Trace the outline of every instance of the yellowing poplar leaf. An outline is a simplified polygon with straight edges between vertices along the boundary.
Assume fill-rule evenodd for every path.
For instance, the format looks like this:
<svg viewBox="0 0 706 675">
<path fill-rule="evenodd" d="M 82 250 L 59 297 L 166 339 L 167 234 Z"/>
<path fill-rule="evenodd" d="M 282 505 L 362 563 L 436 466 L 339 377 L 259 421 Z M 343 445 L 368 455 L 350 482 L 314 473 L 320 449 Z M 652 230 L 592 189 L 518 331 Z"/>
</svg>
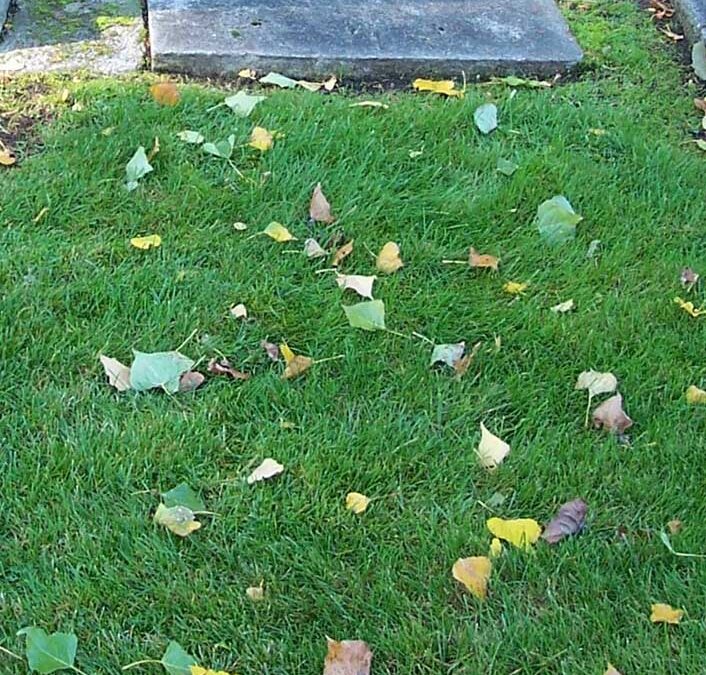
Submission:
<svg viewBox="0 0 706 675">
<path fill-rule="evenodd" d="M 266 458 L 249 476 L 246 483 L 251 484 L 272 478 L 280 474 L 284 471 L 284 466 L 271 458 Z"/>
<path fill-rule="evenodd" d="M 376 268 L 380 271 L 387 274 L 392 274 L 404 266 L 400 256 L 400 247 L 394 242 L 387 242 L 380 251 L 376 259 Z"/>
<path fill-rule="evenodd" d="M 419 91 L 425 91 L 450 97 L 455 97 L 464 98 L 464 91 L 456 90 L 454 81 L 450 80 L 434 80 L 418 78 L 414 80 L 412 84 L 413 88 Z"/>
<path fill-rule="evenodd" d="M 272 147 L 274 140 L 273 134 L 265 128 L 259 126 L 255 126 L 252 130 L 250 140 L 248 145 L 262 152 L 269 150 Z"/>
<path fill-rule="evenodd" d="M 277 222 L 272 222 L 263 230 L 263 234 L 265 234 L 277 242 L 282 243 L 295 240 L 297 238 L 293 236 L 285 226 Z"/>
<path fill-rule="evenodd" d="M 469 254 L 469 265 L 473 268 L 488 268 L 497 272 L 500 260 L 496 257 L 488 254 L 480 254 L 471 246 Z"/>
<path fill-rule="evenodd" d="M 683 617 L 685 611 L 681 609 L 676 609 L 667 604 L 659 603 L 651 604 L 651 611 L 650 620 L 654 623 L 665 623 L 674 625 L 678 625 Z"/>
<path fill-rule="evenodd" d="M 279 350 L 286 363 L 286 367 L 282 377 L 285 379 L 293 379 L 307 371 L 314 363 L 312 358 L 300 355 L 296 355 L 285 342 L 279 345 Z"/>
<path fill-rule="evenodd" d="M 491 542 L 489 549 L 489 553 L 488 554 L 491 559 L 496 558 L 501 556 L 503 552 L 503 546 L 499 538 L 494 537 Z"/>
<path fill-rule="evenodd" d="M 327 638 L 328 651 L 325 660 L 323 675 L 369 675 L 373 655 L 367 644 L 360 640 L 351 640 L 337 641 Z"/>
<path fill-rule="evenodd" d="M 452 573 L 454 578 L 465 586 L 467 590 L 479 599 L 484 600 L 487 596 L 487 587 L 493 566 L 489 557 L 479 556 L 477 557 L 471 557 L 457 560 L 452 567 Z"/>
<path fill-rule="evenodd" d="M 180 94 L 175 84 L 171 82 L 161 82 L 155 84 L 150 87 L 150 91 L 155 101 L 161 105 L 170 106 L 174 106 L 180 101 Z"/>
<path fill-rule="evenodd" d="M 496 537 L 510 543 L 516 547 L 525 550 L 529 550 L 534 543 L 539 539 L 541 532 L 541 528 L 535 520 L 531 519 L 516 519 L 508 520 L 494 517 L 487 520 L 486 524 L 489 531 Z"/>
<path fill-rule="evenodd" d="M 696 309 L 692 301 L 684 301 L 681 297 L 676 297 L 674 301 L 679 307 L 693 317 L 696 318 L 706 313 L 706 309 L 702 308 Z"/>
<path fill-rule="evenodd" d="M 612 372 L 601 372 L 591 370 L 580 373 L 575 386 L 575 390 L 588 389 L 589 398 L 606 393 L 612 393 L 617 387 L 618 381 Z"/>
<path fill-rule="evenodd" d="M 503 290 L 510 295 L 518 295 L 522 293 L 527 289 L 528 285 L 527 283 L 509 281 L 503 285 Z"/>
<path fill-rule="evenodd" d="M 0 149 L 0 165 L 5 166 L 13 166 L 16 162 L 16 156 L 11 150 L 7 149 Z"/>
<path fill-rule="evenodd" d="M 372 291 L 373 285 L 377 277 L 373 276 L 355 275 L 347 275 L 337 274 L 336 281 L 339 287 L 344 290 L 348 289 L 353 290 L 362 297 L 373 299 Z"/>
<path fill-rule="evenodd" d="M 287 365 L 292 362 L 295 358 L 295 354 L 289 347 L 286 343 L 280 343 L 279 350 Z"/>
<path fill-rule="evenodd" d="M 155 248 L 160 246 L 162 242 L 160 235 L 156 234 L 146 236 L 142 237 L 135 237 L 129 240 L 132 246 L 141 250 L 146 250 L 155 247 Z"/>
<path fill-rule="evenodd" d="M 690 385 L 686 392 L 686 399 L 687 403 L 693 405 L 702 404 L 706 404 L 706 391 L 699 388 L 694 385 Z"/>
<path fill-rule="evenodd" d="M 481 435 L 481 439 L 477 450 L 477 454 L 481 465 L 485 468 L 491 470 L 496 468 L 510 452 L 510 446 L 492 433 L 480 422 Z"/>
<path fill-rule="evenodd" d="M 346 497 L 346 508 L 356 514 L 362 514 L 367 508 L 371 500 L 366 495 L 355 492 L 349 492 Z"/>
<path fill-rule="evenodd" d="M 199 529 L 202 524 L 194 519 L 195 513 L 186 506 L 178 505 L 167 507 L 162 503 L 160 503 L 155 513 L 153 518 L 156 523 L 167 527 L 170 531 L 179 536 L 184 537 Z"/>
<path fill-rule="evenodd" d="M 190 665 L 190 675 L 230 675 L 225 671 L 216 671 L 211 669 L 207 669 L 197 665 Z"/>
</svg>

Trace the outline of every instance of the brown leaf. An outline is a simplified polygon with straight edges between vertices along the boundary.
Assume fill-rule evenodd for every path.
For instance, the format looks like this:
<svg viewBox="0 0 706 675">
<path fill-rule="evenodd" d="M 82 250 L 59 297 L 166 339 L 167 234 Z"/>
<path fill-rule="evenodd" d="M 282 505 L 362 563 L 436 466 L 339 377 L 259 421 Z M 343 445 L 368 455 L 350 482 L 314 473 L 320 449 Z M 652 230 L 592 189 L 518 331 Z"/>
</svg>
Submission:
<svg viewBox="0 0 706 675">
<path fill-rule="evenodd" d="M 247 380 L 250 378 L 250 374 L 234 369 L 228 360 L 226 358 L 214 359 L 216 358 L 210 360 L 208 367 L 208 371 L 214 374 L 221 375 L 227 375 L 236 380 Z"/>
<path fill-rule="evenodd" d="M 307 257 L 307 258 L 311 259 L 321 257 L 325 257 L 327 253 L 320 245 L 316 240 L 312 238 L 307 238 L 304 243 L 304 251 Z"/>
<path fill-rule="evenodd" d="M 194 371 L 188 371 L 181 376 L 178 389 L 179 393 L 185 393 L 193 391 L 200 387 L 206 379 L 201 373 Z"/>
<path fill-rule="evenodd" d="M 706 113 L 706 99 L 698 98 L 694 98 L 694 103 L 695 107 L 705 113 Z"/>
<path fill-rule="evenodd" d="M 306 372 L 313 364 L 313 359 L 309 357 L 300 355 L 295 355 L 288 363 L 283 374 L 283 379 L 293 379 Z"/>
<path fill-rule="evenodd" d="M 130 368 L 126 366 L 116 359 L 102 355 L 99 356 L 110 385 L 114 387 L 119 392 L 127 391 L 131 388 L 130 381 Z"/>
<path fill-rule="evenodd" d="M 576 499 L 562 505 L 557 514 L 546 527 L 541 537 L 550 544 L 555 544 L 567 536 L 574 535 L 580 532 L 584 525 L 587 511 L 587 504 L 581 499 Z"/>
<path fill-rule="evenodd" d="M 272 361 L 276 362 L 280 360 L 280 351 L 278 345 L 264 340 L 260 341 L 260 345 L 266 352 L 268 356 Z"/>
<path fill-rule="evenodd" d="M 354 240 L 351 240 L 342 246 L 334 253 L 331 264 L 332 266 L 336 267 L 347 257 L 352 253 L 353 249 Z"/>
<path fill-rule="evenodd" d="M 675 535 L 679 533 L 683 525 L 681 520 L 677 519 L 673 519 L 667 523 L 667 527 L 671 535 Z"/>
<path fill-rule="evenodd" d="M 150 91 L 155 101 L 161 105 L 170 106 L 174 106 L 180 101 L 180 94 L 175 84 L 171 82 L 161 82 L 155 84 L 150 87 Z"/>
<path fill-rule="evenodd" d="M 623 401 L 622 395 L 618 393 L 605 401 L 596 408 L 593 412 L 593 419 L 594 427 L 599 428 L 601 427 L 607 431 L 615 432 L 622 435 L 627 429 L 633 425 L 633 421 L 625 414 L 622 407 Z"/>
<path fill-rule="evenodd" d="M 488 268 L 497 272 L 500 260 L 494 256 L 486 254 L 480 254 L 471 246 L 469 254 L 469 265 L 473 268 Z"/>
<path fill-rule="evenodd" d="M 322 192 L 321 183 L 318 183 L 313 192 L 310 205 L 310 218 L 314 221 L 326 223 L 332 223 L 335 219 L 331 213 L 331 207 L 328 201 Z"/>
<path fill-rule="evenodd" d="M 689 267 L 685 267 L 681 270 L 680 277 L 680 281 L 683 286 L 692 286 L 696 284 L 700 278 L 699 274 Z"/>
<path fill-rule="evenodd" d="M 366 642 L 359 640 L 345 640 L 340 642 L 327 638 L 328 650 L 325 661 L 323 675 L 369 675 L 373 654 Z"/>
<path fill-rule="evenodd" d="M 467 371 L 471 363 L 482 346 L 482 342 L 478 342 L 473 347 L 471 351 L 458 360 L 453 365 L 454 369 L 458 378 L 462 377 Z"/>
</svg>

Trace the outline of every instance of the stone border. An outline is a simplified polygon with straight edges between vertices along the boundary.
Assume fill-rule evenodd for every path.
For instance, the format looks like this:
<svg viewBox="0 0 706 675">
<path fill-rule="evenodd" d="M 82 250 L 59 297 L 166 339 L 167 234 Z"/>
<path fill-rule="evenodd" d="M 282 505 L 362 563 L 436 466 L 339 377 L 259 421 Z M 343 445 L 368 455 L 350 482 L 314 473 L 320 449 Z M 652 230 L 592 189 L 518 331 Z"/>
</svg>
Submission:
<svg viewBox="0 0 706 675">
<path fill-rule="evenodd" d="M 706 42 L 706 0 L 673 0 L 673 4 L 676 16 L 680 23 L 688 40 L 691 45 L 702 40 Z"/>
<path fill-rule="evenodd" d="M 11 0 L 0 0 L 0 34 L 4 28 L 4 25 L 7 18 L 10 6 Z"/>
</svg>

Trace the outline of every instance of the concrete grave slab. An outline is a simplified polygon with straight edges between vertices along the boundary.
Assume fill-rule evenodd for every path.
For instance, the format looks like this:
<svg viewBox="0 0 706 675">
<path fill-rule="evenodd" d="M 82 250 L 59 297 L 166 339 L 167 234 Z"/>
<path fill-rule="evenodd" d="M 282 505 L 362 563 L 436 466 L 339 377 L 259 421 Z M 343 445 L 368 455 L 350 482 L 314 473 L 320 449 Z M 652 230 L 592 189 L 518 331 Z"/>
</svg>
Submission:
<svg viewBox="0 0 706 675">
<path fill-rule="evenodd" d="M 687 38 L 691 44 L 701 41 L 706 42 L 706 0 L 674 0 L 673 5 L 677 16 L 684 29 Z"/>
<path fill-rule="evenodd" d="M 10 0 L 0 0 L 0 31 L 3 27 L 8 14 L 10 4 Z"/>
<path fill-rule="evenodd" d="M 350 79 L 408 81 L 414 77 L 467 76 L 505 74 L 530 74 L 546 76 L 566 70 L 580 61 L 582 54 L 554 0 L 147 0 L 153 69 L 160 71 L 182 72 L 204 76 L 230 75 L 247 66 L 263 73 L 271 70 L 302 78 L 317 78 L 339 73 Z"/>
</svg>

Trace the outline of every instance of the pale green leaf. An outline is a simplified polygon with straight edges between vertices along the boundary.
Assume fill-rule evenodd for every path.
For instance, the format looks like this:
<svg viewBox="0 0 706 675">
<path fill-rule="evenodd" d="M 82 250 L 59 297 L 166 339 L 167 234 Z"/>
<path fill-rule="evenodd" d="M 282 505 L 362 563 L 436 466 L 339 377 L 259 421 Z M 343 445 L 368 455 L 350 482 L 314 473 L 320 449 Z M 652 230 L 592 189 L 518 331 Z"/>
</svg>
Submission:
<svg viewBox="0 0 706 675">
<path fill-rule="evenodd" d="M 235 135 L 231 135 L 226 139 L 215 142 L 208 142 L 203 144 L 202 148 L 206 153 L 225 159 L 230 159 L 231 155 L 232 155 L 235 143 Z"/>
<path fill-rule="evenodd" d="M 182 648 L 180 644 L 175 641 L 170 641 L 161 660 L 163 666 L 169 675 L 191 675 L 191 665 L 197 665 L 196 659 L 191 656 Z"/>
<path fill-rule="evenodd" d="M 178 133 L 177 136 L 178 138 L 187 143 L 194 144 L 202 144 L 205 140 L 203 136 L 200 132 L 188 130 L 185 130 Z"/>
<path fill-rule="evenodd" d="M 297 85 L 297 81 L 275 72 L 271 72 L 258 80 L 262 84 L 267 84 L 274 85 L 281 88 L 293 88 Z"/>
<path fill-rule="evenodd" d="M 519 167 L 518 165 L 511 161 L 503 158 L 498 158 L 497 163 L 497 171 L 501 173 L 506 176 L 512 176 Z"/>
<path fill-rule="evenodd" d="M 256 106 L 261 102 L 265 100 L 265 96 L 250 95 L 242 91 L 240 91 L 235 94 L 226 98 L 224 102 L 235 114 L 241 117 L 248 117 Z"/>
<path fill-rule="evenodd" d="M 465 350 L 465 342 L 458 342 L 460 343 L 444 344 L 439 344 L 434 346 L 430 361 L 430 365 L 434 365 L 437 363 L 442 362 L 453 368 L 458 361 L 462 358 Z"/>
<path fill-rule="evenodd" d="M 511 87 L 545 88 L 550 88 L 552 83 L 531 79 L 525 79 L 513 75 L 500 78 L 496 78 L 493 80 L 507 85 Z"/>
<path fill-rule="evenodd" d="M 181 483 L 163 494 L 162 492 L 163 501 L 166 507 L 183 506 L 195 512 L 202 512 L 206 510 L 205 504 L 198 494 L 186 483 Z"/>
<path fill-rule="evenodd" d="M 48 635 L 42 628 L 32 627 L 27 627 L 20 630 L 17 635 L 26 635 L 26 656 L 30 669 L 45 674 L 66 669 L 72 669 L 76 655 L 77 645 L 77 638 L 75 634 L 55 633 Z"/>
<path fill-rule="evenodd" d="M 560 244 L 574 239 L 576 232 L 576 226 L 584 218 L 575 212 L 568 200 L 563 196 L 556 196 L 544 202 L 538 207 L 537 218 L 539 233 L 548 244 Z"/>
<path fill-rule="evenodd" d="M 129 192 L 138 187 L 138 181 L 154 169 L 150 164 L 146 155 L 145 148 L 140 145 L 126 166 L 126 186 Z"/>
<path fill-rule="evenodd" d="M 359 303 L 351 306 L 343 306 L 344 311 L 351 326 L 365 330 L 371 331 L 378 330 L 385 330 L 385 310 L 383 301 L 379 300 L 373 300 Z"/>
<path fill-rule="evenodd" d="M 695 43 L 692 48 L 692 65 L 695 73 L 700 79 L 706 81 L 706 42 L 702 40 L 702 41 Z"/>
<path fill-rule="evenodd" d="M 160 387 L 173 394 L 179 390 L 179 382 L 182 375 L 193 367 L 195 362 L 176 351 L 149 353 L 143 353 L 133 349 L 134 360 L 130 370 L 130 386 L 138 392 Z"/>
<path fill-rule="evenodd" d="M 474 113 L 474 121 L 478 129 L 484 134 L 488 134 L 497 128 L 497 107 L 491 103 L 486 103 L 477 108 Z"/>
</svg>

